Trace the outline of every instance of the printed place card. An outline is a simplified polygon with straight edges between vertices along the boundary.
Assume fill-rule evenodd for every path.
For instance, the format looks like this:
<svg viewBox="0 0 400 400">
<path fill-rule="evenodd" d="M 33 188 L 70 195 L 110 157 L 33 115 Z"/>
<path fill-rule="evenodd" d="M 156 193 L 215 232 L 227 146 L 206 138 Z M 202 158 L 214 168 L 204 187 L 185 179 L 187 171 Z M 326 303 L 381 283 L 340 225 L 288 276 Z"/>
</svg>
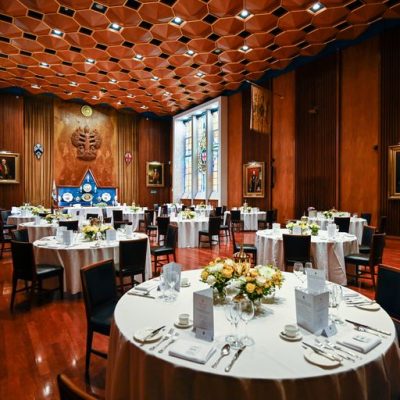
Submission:
<svg viewBox="0 0 400 400">
<path fill-rule="evenodd" d="M 317 269 L 308 268 L 306 269 L 307 283 L 307 291 L 310 292 L 320 292 L 325 290 L 325 272 L 326 271 Z"/>
<path fill-rule="evenodd" d="M 201 290 L 193 293 L 193 324 L 195 332 L 196 337 L 208 341 L 213 341 L 214 337 L 214 333 L 213 296 L 213 291 L 212 287 L 207 289 Z"/>
</svg>

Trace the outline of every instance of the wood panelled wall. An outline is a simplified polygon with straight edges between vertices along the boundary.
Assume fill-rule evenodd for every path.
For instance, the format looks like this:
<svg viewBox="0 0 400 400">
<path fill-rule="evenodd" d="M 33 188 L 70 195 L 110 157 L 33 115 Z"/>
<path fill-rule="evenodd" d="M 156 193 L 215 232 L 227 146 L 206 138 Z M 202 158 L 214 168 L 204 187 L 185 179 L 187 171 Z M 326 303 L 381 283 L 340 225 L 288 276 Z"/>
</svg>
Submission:
<svg viewBox="0 0 400 400">
<path fill-rule="evenodd" d="M 396 235 L 400 235 L 400 200 L 388 200 L 388 146 L 395 145 L 400 143 L 400 47 L 400 29 L 398 29 L 384 33 L 381 38 L 381 58 L 382 66 L 381 101 L 381 143 L 380 147 L 381 161 L 381 189 L 380 193 L 381 209 L 381 213 L 388 216 L 387 229 L 388 234 Z"/>
</svg>

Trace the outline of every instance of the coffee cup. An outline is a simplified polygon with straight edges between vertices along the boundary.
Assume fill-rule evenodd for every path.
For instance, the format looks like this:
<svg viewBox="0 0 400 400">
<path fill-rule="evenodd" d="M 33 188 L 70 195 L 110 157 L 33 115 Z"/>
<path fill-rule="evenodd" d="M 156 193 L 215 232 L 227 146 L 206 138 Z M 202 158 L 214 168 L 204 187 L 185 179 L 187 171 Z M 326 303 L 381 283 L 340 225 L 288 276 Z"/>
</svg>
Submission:
<svg viewBox="0 0 400 400">
<path fill-rule="evenodd" d="M 288 324 L 284 326 L 284 334 L 289 337 L 293 338 L 297 336 L 299 332 L 299 329 L 297 325 L 295 324 Z"/>
<path fill-rule="evenodd" d="M 189 314 L 185 313 L 181 313 L 183 314 L 179 314 L 178 319 L 180 325 L 188 325 L 189 323 Z"/>
<path fill-rule="evenodd" d="M 181 286 L 188 286 L 189 284 L 189 279 L 186 277 L 181 277 Z"/>
</svg>

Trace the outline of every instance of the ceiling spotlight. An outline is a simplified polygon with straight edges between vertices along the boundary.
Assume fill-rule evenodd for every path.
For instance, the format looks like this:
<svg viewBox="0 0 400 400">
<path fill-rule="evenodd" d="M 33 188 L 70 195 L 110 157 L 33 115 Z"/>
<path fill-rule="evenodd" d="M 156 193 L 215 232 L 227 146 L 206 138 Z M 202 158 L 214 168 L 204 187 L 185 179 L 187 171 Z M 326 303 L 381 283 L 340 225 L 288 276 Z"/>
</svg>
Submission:
<svg viewBox="0 0 400 400">
<path fill-rule="evenodd" d="M 51 34 L 58 37 L 62 37 L 63 36 L 63 32 L 61 30 L 57 29 L 52 29 Z"/>
<path fill-rule="evenodd" d="M 41 86 L 37 84 L 33 84 L 30 86 L 34 89 L 40 89 L 41 87 Z"/>
<path fill-rule="evenodd" d="M 154 75 L 151 79 L 151 80 L 156 81 L 160 80 L 159 79 L 159 77 L 155 76 Z"/>
<path fill-rule="evenodd" d="M 72 82 L 69 83 L 70 86 L 77 87 L 78 85 L 78 83 L 72 81 Z"/>
<path fill-rule="evenodd" d="M 117 103 L 118 105 L 122 105 L 123 103 L 120 99 Z"/>
<path fill-rule="evenodd" d="M 109 29 L 114 31 L 118 32 L 122 30 L 122 28 L 119 24 L 115 23 L 112 23 L 109 25 Z"/>
<path fill-rule="evenodd" d="M 222 49 L 218 48 L 217 48 L 214 50 L 213 51 L 214 54 L 218 54 L 222 53 Z"/>
<path fill-rule="evenodd" d="M 323 10 L 325 7 L 322 3 L 318 2 L 315 2 L 312 6 L 308 8 L 308 11 L 314 14 L 315 14 Z"/>
<path fill-rule="evenodd" d="M 40 62 L 40 66 L 46 68 L 50 67 L 49 66 L 49 64 L 45 62 Z"/>
<path fill-rule="evenodd" d="M 110 79 L 110 83 L 115 84 L 117 83 L 117 80 L 115 79 Z"/>
<path fill-rule="evenodd" d="M 93 96 L 92 97 L 93 100 L 98 100 L 98 96 L 95 95 Z"/>
<path fill-rule="evenodd" d="M 174 17 L 171 21 L 171 23 L 175 25 L 180 26 L 184 23 L 184 20 L 182 18 L 178 17 Z"/>
<path fill-rule="evenodd" d="M 129 98 L 133 98 L 134 97 L 133 94 L 128 94 L 127 97 Z"/>
<path fill-rule="evenodd" d="M 244 45 L 240 47 L 239 50 L 239 51 L 244 52 L 246 52 L 250 50 L 250 47 L 248 45 Z"/>
<path fill-rule="evenodd" d="M 134 60 L 135 59 L 139 61 L 143 60 L 144 56 L 143 58 L 143 55 L 139 54 L 137 54 L 134 56 Z"/>
<path fill-rule="evenodd" d="M 200 71 L 196 73 L 196 76 L 200 78 L 202 78 L 206 75 L 202 72 Z"/>
<path fill-rule="evenodd" d="M 248 18 L 253 15 L 248 11 L 249 10 L 243 9 L 237 16 L 242 19 L 244 20 Z"/>
<path fill-rule="evenodd" d="M 171 95 L 171 93 L 167 91 L 163 93 L 163 96 L 167 97 Z"/>
<path fill-rule="evenodd" d="M 139 108 L 144 109 L 148 109 L 148 106 L 144 105 L 143 105 Z"/>
<path fill-rule="evenodd" d="M 86 63 L 91 64 L 95 64 L 95 60 L 91 58 L 89 58 L 85 60 Z"/>
<path fill-rule="evenodd" d="M 68 95 L 72 95 L 72 92 L 68 91 L 66 91 L 65 94 Z"/>
<path fill-rule="evenodd" d="M 194 51 L 189 49 L 189 50 L 186 51 L 186 54 L 190 56 L 192 56 L 196 53 Z"/>
<path fill-rule="evenodd" d="M 60 74 L 59 72 L 55 74 L 59 77 L 64 77 L 65 75 L 61 73 Z"/>
</svg>

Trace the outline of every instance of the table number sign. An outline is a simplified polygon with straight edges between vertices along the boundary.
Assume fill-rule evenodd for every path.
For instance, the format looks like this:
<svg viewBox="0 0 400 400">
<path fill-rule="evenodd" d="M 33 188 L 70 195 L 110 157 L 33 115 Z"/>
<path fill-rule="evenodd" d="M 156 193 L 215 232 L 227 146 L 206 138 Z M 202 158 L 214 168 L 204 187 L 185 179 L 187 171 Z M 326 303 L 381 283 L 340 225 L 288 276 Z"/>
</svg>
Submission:
<svg viewBox="0 0 400 400">
<path fill-rule="evenodd" d="M 193 293 L 193 324 L 195 332 L 196 337 L 208 341 L 213 341 L 214 337 L 214 327 L 213 304 L 213 291 L 212 287 L 207 289 L 201 290 Z"/>
<path fill-rule="evenodd" d="M 308 268 L 306 269 L 307 285 L 307 291 L 310 292 L 320 292 L 325 290 L 325 272 L 326 271 L 317 269 Z"/>
</svg>

